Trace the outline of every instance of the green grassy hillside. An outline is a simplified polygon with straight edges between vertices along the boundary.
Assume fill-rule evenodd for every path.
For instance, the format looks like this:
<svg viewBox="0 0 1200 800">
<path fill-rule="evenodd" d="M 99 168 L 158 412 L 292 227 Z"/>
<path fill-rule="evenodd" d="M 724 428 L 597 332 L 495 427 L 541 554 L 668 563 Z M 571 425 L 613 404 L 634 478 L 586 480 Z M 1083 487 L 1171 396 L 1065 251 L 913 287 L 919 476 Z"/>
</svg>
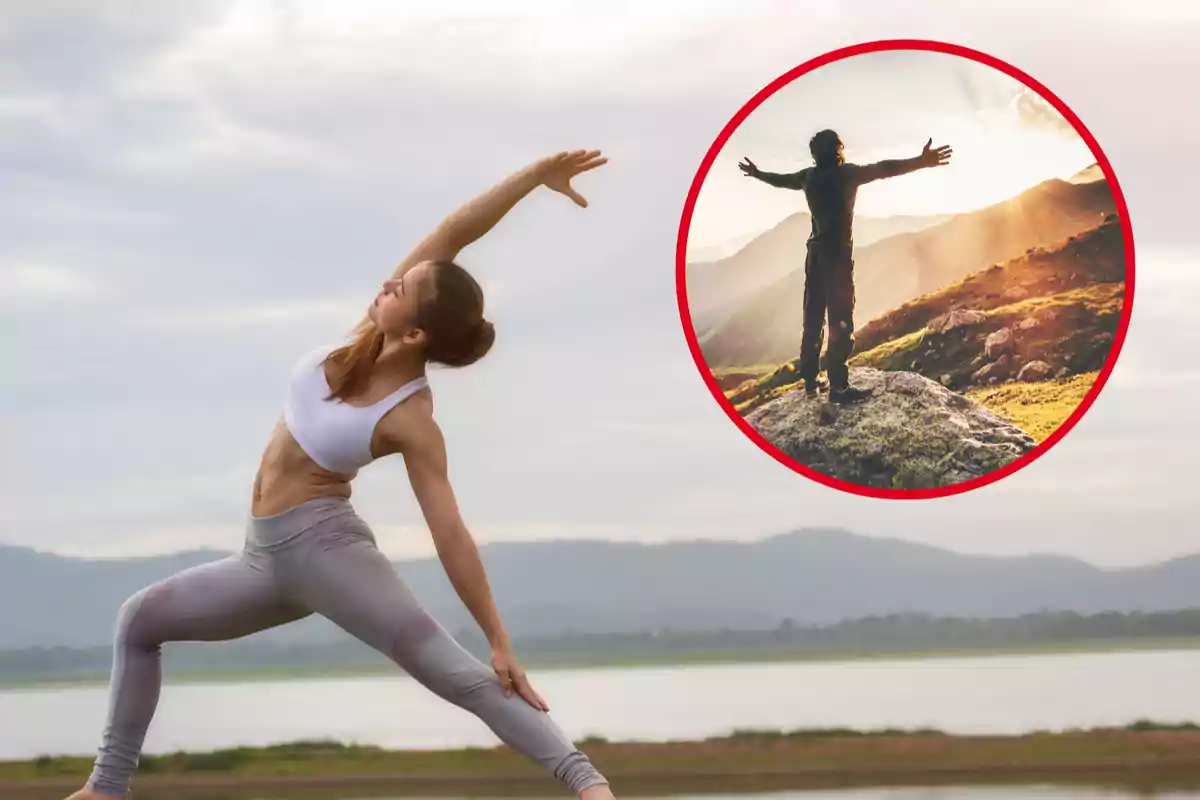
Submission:
<svg viewBox="0 0 1200 800">
<path fill-rule="evenodd" d="M 1118 219 L 1112 214 L 1099 226 L 1053 246 L 1031 249 L 1021 256 L 992 265 L 946 287 L 917 298 L 873 320 L 856 331 L 856 353 L 850 365 L 893 371 L 914 371 L 968 396 L 1012 421 L 1040 441 L 1046 438 L 1070 415 L 1089 390 L 1112 349 L 1125 300 L 1123 235 Z M 744 414 L 794 388 L 796 361 L 776 367 L 758 365 L 714 372 L 727 397 Z M 1002 353 L 987 354 L 987 338 L 1005 329 L 1012 332 L 1012 344 Z M 1035 382 L 1016 381 L 1024 364 L 1043 362 L 1042 378 Z M 969 322 L 946 326 L 969 314 Z"/>
<path fill-rule="evenodd" d="M 941 289 L 910 301 L 860 327 L 855 333 L 857 353 L 864 354 L 885 343 L 922 330 L 930 323 L 954 309 L 998 309 L 1025 301 L 1033 302 L 1024 310 L 1030 310 L 1038 305 L 1037 301 L 1075 290 L 1104 285 L 1123 286 L 1125 271 L 1123 238 L 1119 222 L 1113 214 L 1099 226 L 1051 247 L 1031 249 L 1019 257 L 995 264 Z"/>
<path fill-rule="evenodd" d="M 1044 441 L 1074 412 L 1095 382 L 1098 372 L 1089 372 L 1077 375 L 1036 383 L 1012 383 L 969 390 L 965 392 L 967 396 L 988 407 L 1024 430 L 1039 442 Z"/>
</svg>

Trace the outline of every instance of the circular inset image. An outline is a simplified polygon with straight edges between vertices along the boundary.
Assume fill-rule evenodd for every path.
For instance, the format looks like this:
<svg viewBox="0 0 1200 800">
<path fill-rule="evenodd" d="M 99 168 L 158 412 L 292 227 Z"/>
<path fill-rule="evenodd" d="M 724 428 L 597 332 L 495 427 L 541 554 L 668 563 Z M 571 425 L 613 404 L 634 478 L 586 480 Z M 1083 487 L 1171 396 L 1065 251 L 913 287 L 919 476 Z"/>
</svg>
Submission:
<svg viewBox="0 0 1200 800">
<path fill-rule="evenodd" d="M 946 43 L 907 40 L 869 43 L 836 51 L 796 67 L 754 96 L 721 131 L 696 173 L 682 217 L 677 250 L 677 292 L 683 326 L 697 366 L 716 399 L 746 436 L 783 464 L 819 482 L 853 493 L 877 497 L 926 498 L 960 493 L 1000 479 L 1035 460 L 1070 430 L 1098 395 L 1117 359 L 1132 310 L 1134 271 L 1132 229 L 1117 178 L 1094 137 L 1063 102 L 1031 77 L 990 56 Z"/>
</svg>

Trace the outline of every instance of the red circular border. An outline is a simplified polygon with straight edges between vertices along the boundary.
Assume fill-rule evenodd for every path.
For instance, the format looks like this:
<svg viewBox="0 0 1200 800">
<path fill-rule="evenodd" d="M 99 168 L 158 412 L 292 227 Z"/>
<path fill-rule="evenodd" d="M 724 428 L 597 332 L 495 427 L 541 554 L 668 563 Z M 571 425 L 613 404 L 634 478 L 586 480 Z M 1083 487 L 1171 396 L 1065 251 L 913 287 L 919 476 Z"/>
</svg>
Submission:
<svg viewBox="0 0 1200 800">
<path fill-rule="evenodd" d="M 1133 233 L 1124 196 L 1110 164 L 1094 137 L 1078 117 L 1060 99 L 1032 77 L 993 56 L 961 46 L 931 40 L 898 39 L 873 41 L 841 48 L 803 63 L 780 76 L 750 99 L 723 128 L 706 154 L 691 184 L 679 227 L 676 256 L 676 290 L 683 329 L 694 360 L 706 384 L 725 412 L 746 436 L 774 459 L 816 482 L 860 496 L 889 499 L 929 499 L 960 494 L 995 482 L 1031 463 L 1045 453 L 1067 434 L 1088 410 L 1106 383 L 1116 363 L 1126 335 L 1132 311 L 1135 273 Z M 983 476 L 948 486 L 926 489 L 877 489 L 834 478 L 804 465 L 775 448 L 738 413 L 720 388 L 705 361 L 691 321 L 686 289 L 686 245 L 694 208 L 699 192 L 716 157 L 733 133 L 754 110 L 778 90 L 797 78 L 821 66 L 856 55 L 892 50 L 914 50 L 938 52 L 967 58 L 994 68 L 1016 79 L 1037 93 L 1066 118 L 1089 147 L 1104 174 L 1113 194 L 1123 234 L 1125 254 L 1125 293 L 1121 319 L 1108 356 L 1094 384 L 1068 419 L 1057 428 L 1051 436 L 1017 460 Z"/>
</svg>

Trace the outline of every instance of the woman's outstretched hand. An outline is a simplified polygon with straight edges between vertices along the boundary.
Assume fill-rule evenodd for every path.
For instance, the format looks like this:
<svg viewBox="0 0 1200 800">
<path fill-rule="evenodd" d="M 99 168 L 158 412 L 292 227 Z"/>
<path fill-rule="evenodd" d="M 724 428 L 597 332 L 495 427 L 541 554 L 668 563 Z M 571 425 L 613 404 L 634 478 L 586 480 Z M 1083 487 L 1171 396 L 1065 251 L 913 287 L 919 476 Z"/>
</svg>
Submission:
<svg viewBox="0 0 1200 800">
<path fill-rule="evenodd" d="M 605 157 L 601 157 L 599 150 L 577 150 L 562 152 L 542 160 L 538 165 L 542 185 L 566 196 L 581 207 L 587 207 L 587 200 L 572 187 L 570 182 L 575 176 L 603 165 L 609 160 Z"/>
<path fill-rule="evenodd" d="M 532 687 L 524 671 L 518 663 L 512 651 L 504 648 L 497 648 L 492 651 L 492 666 L 500 680 L 501 686 L 505 696 L 511 696 L 514 691 L 531 706 L 546 713 L 549 709 L 548 705 Z"/>
</svg>

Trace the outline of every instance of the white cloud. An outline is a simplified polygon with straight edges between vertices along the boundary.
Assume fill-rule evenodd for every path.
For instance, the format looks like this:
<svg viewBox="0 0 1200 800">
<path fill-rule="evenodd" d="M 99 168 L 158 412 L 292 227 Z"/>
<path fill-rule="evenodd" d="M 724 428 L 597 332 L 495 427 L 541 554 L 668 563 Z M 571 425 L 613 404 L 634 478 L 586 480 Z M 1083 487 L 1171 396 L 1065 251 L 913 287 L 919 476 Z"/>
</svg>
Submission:
<svg viewBox="0 0 1200 800">
<path fill-rule="evenodd" d="M 961 57 L 935 52 L 901 50 L 862 54 L 824 65 L 789 82 L 763 101 L 735 130 L 713 163 L 698 197 L 688 238 L 690 245 L 721 244 L 752 230 L 768 229 L 795 212 L 807 210 L 802 194 L 776 189 L 746 178 L 735 165 L 746 156 L 768 172 L 790 172 L 809 166 L 808 137 L 825 127 L 837 130 L 846 144 L 846 159 L 859 163 L 915 156 L 928 138 L 955 148 L 950 166 L 871 185 L 859 192 L 856 209 L 863 216 L 960 213 L 1002 201 L 1044 180 L 1071 175 L 1097 160 L 1067 121 L 1047 101 L 1001 71 Z"/>
<path fill-rule="evenodd" d="M 51 297 L 56 300 L 95 296 L 104 290 L 98 279 L 67 268 L 44 264 L 22 263 L 0 265 L 0 305 L 12 306 L 19 302 L 35 303 Z"/>
<path fill-rule="evenodd" d="M 411 16 L 377 19 L 383 5 L 258 6 L 226 27 L 221 6 L 192 5 L 137 15 L 35 4 L 5 17 L 16 69 L 4 73 L 0 171 L 20 182 L 21 192 L 0 194 L 0 282 L 25 346 L 6 391 L 5 434 L 16 469 L 0 489 L 4 541 L 71 552 L 145 553 L 201 544 L 236 548 L 248 511 L 250 475 L 279 411 L 290 360 L 356 322 L 380 279 L 446 212 L 527 159 L 575 143 L 605 147 L 613 161 L 585 183 L 592 207 L 583 213 L 543 192 L 531 198 L 462 260 L 483 280 L 499 336 L 495 352 L 476 368 L 433 375 L 457 487 L 473 531 L 484 541 L 531 537 L 751 538 L 804 525 L 835 525 L 965 550 L 1009 553 L 1049 548 L 1114 564 L 1139 562 L 1196 549 L 1185 526 L 1196 510 L 1188 465 L 1197 431 L 1187 365 L 1195 350 L 1196 227 L 1177 187 L 1197 182 L 1193 162 L 1163 155 L 1190 151 L 1196 110 L 1169 98 L 1160 76 L 1195 71 L 1194 49 L 1161 46 L 1151 33 L 1186 44 L 1195 31 L 1127 20 L 1116 25 L 1069 9 L 995 2 L 987 12 L 918 4 L 882 5 L 868 16 L 833 2 L 767 17 L 738 5 L 722 19 L 714 5 L 677 18 L 680 7 L 642 6 L 609 20 L 565 6 L 547 18 L 448 19 L 468 5 L 386 4 Z M 1038 77 L 1070 103 L 1104 144 L 1130 200 L 1140 250 L 1135 317 L 1122 366 L 1082 424 L 1045 458 L 997 485 L 943 502 L 888 503 L 841 494 L 791 473 L 744 439 L 710 397 L 684 344 L 674 292 L 674 237 L 689 181 L 717 131 L 752 93 L 805 58 L 854 41 L 904 35 L 940 37 L 996 53 Z M 359 476 L 354 499 L 387 548 L 410 548 L 425 533 L 400 464 L 380 464 Z M 1112 488 L 1131 468 L 1138 472 L 1136 499 Z M 46 305 L 70 299 L 69 313 L 45 314 Z M 334 27 L 311 14 L 348 14 Z"/>
<path fill-rule="evenodd" d="M 1043 128 L 1070 139 L 1077 139 L 1078 135 L 1071 123 L 1046 100 L 1029 88 L 1023 87 L 1012 100 L 1012 108 L 1019 120 L 1027 125 Z"/>
<path fill-rule="evenodd" d="M 314 299 L 265 305 L 207 308 L 168 308 L 129 313 L 125 319 L 133 324 L 161 330 L 187 331 L 195 333 L 213 331 L 236 331 L 265 326 L 285 326 L 298 327 L 314 323 L 329 324 L 344 323 L 347 330 L 366 314 L 366 304 L 362 302 Z"/>
<path fill-rule="evenodd" d="M 17 119 L 34 120 L 38 125 L 62 130 L 67 125 L 68 119 L 57 99 L 53 96 L 26 94 L 28 95 L 12 94 L 0 97 L 0 120 L 12 121 Z M 5 132 L 0 128 L 0 136 Z"/>
</svg>

